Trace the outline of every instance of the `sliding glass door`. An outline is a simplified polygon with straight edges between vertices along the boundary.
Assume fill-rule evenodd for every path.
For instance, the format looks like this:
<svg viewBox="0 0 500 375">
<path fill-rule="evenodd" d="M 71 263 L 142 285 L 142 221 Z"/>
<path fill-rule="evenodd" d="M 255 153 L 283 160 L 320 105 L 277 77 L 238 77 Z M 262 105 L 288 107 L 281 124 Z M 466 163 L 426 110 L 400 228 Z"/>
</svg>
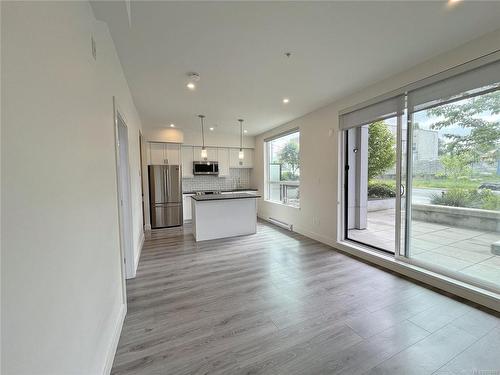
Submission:
<svg viewBox="0 0 500 375">
<path fill-rule="evenodd" d="M 410 121 L 412 132 L 411 158 L 407 161 L 411 166 L 411 174 L 408 182 L 411 189 L 411 217 L 407 218 L 410 233 L 407 256 L 412 262 L 453 277 L 493 290 L 498 290 L 500 283 L 500 90 L 495 82 L 500 76 L 492 77 L 493 81 L 485 82 L 482 78 L 495 69 L 493 65 L 460 75 L 409 94 Z"/>
<path fill-rule="evenodd" d="M 406 90 L 400 95 L 379 101 L 341 115 L 340 124 L 344 137 L 344 239 L 353 243 L 393 254 L 396 258 L 495 292 L 500 292 L 500 60 L 452 74 Z"/>
<path fill-rule="evenodd" d="M 394 254 L 398 248 L 400 234 L 396 212 L 399 206 L 400 192 L 400 175 L 398 171 L 400 166 L 397 155 L 401 146 L 399 139 L 401 135 L 399 128 L 402 121 L 403 109 L 403 98 L 398 96 L 350 114 L 342 118 L 345 133 L 345 238 L 352 241 L 383 251 Z"/>
<path fill-rule="evenodd" d="M 397 117 L 392 117 L 348 130 L 348 172 L 348 180 L 347 199 L 351 208 L 348 212 L 347 238 L 351 240 L 389 252 L 394 254 L 396 247 L 396 207 L 397 183 L 396 179 L 397 125 Z"/>
</svg>

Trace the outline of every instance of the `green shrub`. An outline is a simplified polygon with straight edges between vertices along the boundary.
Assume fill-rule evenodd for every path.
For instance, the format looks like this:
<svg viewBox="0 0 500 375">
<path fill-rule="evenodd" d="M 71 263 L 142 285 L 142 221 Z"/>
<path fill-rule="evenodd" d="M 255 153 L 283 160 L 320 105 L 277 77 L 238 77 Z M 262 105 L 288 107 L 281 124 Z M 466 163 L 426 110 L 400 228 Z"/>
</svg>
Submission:
<svg viewBox="0 0 500 375">
<path fill-rule="evenodd" d="M 434 194 L 431 198 L 431 204 L 450 206 L 456 207 L 475 208 L 490 210 L 500 210 L 500 196 L 493 193 L 489 190 L 466 189 L 460 188 L 453 188 L 440 194 Z"/>
<path fill-rule="evenodd" d="M 293 173 L 289 171 L 284 171 L 286 172 L 282 172 L 281 177 L 281 181 L 297 181 L 298 179 L 298 175 L 294 174 Z"/>
<path fill-rule="evenodd" d="M 394 186 L 391 186 L 390 184 L 378 182 L 369 182 L 368 187 L 368 197 L 371 198 L 392 198 L 396 197 L 396 192 Z"/>
<path fill-rule="evenodd" d="M 500 211 L 500 195 L 494 194 L 492 191 L 488 190 L 484 190 L 483 193 L 484 195 L 482 200 L 483 200 L 482 208 L 487 210 L 491 210 Z"/>
<path fill-rule="evenodd" d="M 433 194 L 431 197 L 431 203 L 437 205 L 451 206 L 458 207 L 468 207 L 470 203 L 469 193 L 468 189 L 454 188 L 440 194 Z"/>
</svg>

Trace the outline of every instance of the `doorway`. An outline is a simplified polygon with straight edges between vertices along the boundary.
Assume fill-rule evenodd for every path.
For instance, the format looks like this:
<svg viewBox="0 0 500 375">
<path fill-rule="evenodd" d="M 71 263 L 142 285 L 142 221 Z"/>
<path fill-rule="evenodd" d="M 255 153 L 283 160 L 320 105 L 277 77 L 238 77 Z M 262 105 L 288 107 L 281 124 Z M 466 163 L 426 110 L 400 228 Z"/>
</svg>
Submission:
<svg viewBox="0 0 500 375">
<path fill-rule="evenodd" d="M 145 217 L 145 202 L 143 180 L 144 176 L 143 151 L 144 139 L 142 133 L 143 132 L 139 132 L 139 144 L 140 166 L 140 171 L 141 187 L 142 217 L 142 230 L 144 233 L 145 224 L 146 226 Z"/>
<path fill-rule="evenodd" d="M 115 113 L 117 164 L 118 199 L 119 211 L 119 222 L 120 238 L 123 261 L 125 278 L 129 279 L 135 277 L 132 231 L 131 193 L 130 171 L 129 164 L 128 129 L 125 121 L 119 110 L 115 109 Z"/>
<path fill-rule="evenodd" d="M 397 156 L 398 152 L 399 116 L 377 120 L 367 124 L 350 128 L 345 133 L 345 215 L 345 238 L 352 241 L 395 255 L 398 241 L 397 232 L 397 217 L 396 212 L 399 206 L 400 195 L 399 182 L 400 175 L 398 171 L 399 165 Z"/>
</svg>

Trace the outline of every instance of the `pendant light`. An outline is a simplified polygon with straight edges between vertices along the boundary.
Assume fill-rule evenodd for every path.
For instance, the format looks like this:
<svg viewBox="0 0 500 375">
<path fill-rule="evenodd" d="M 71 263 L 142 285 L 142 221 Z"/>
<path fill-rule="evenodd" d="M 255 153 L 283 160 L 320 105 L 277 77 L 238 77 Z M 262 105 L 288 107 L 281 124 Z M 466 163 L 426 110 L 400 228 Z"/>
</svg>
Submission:
<svg viewBox="0 0 500 375">
<path fill-rule="evenodd" d="M 201 123 L 202 137 L 202 141 L 201 158 L 202 158 L 205 160 L 206 160 L 208 156 L 207 154 L 207 150 L 205 146 L 204 139 L 204 120 L 205 116 L 203 115 L 198 115 L 198 118 L 199 116 Z"/>
<path fill-rule="evenodd" d="M 240 146 L 239 155 L 238 153 L 239 160 L 242 160 L 244 159 L 244 154 L 242 146 L 242 141 L 243 129 L 242 124 L 244 120 L 242 119 L 238 119 L 238 120 L 240 123 Z M 242 162 L 240 161 L 240 166 Z"/>
</svg>

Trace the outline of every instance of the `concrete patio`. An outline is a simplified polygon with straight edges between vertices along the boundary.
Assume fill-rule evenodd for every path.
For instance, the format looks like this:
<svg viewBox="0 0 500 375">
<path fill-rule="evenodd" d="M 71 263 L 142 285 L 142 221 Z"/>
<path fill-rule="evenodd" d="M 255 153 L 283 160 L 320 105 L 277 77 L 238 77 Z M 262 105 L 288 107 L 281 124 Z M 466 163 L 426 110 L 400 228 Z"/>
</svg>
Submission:
<svg viewBox="0 0 500 375">
<path fill-rule="evenodd" d="M 414 220 L 412 226 L 410 255 L 412 259 L 418 260 L 450 271 L 457 272 L 497 288 L 500 284 L 500 256 L 491 253 L 491 245 L 495 242 L 500 240 L 500 233 L 454 227 Z M 395 222 L 395 209 L 387 209 L 378 211 L 368 212 L 368 228 L 363 230 L 352 229 L 348 231 L 348 238 L 386 250 L 394 252 Z"/>
</svg>

